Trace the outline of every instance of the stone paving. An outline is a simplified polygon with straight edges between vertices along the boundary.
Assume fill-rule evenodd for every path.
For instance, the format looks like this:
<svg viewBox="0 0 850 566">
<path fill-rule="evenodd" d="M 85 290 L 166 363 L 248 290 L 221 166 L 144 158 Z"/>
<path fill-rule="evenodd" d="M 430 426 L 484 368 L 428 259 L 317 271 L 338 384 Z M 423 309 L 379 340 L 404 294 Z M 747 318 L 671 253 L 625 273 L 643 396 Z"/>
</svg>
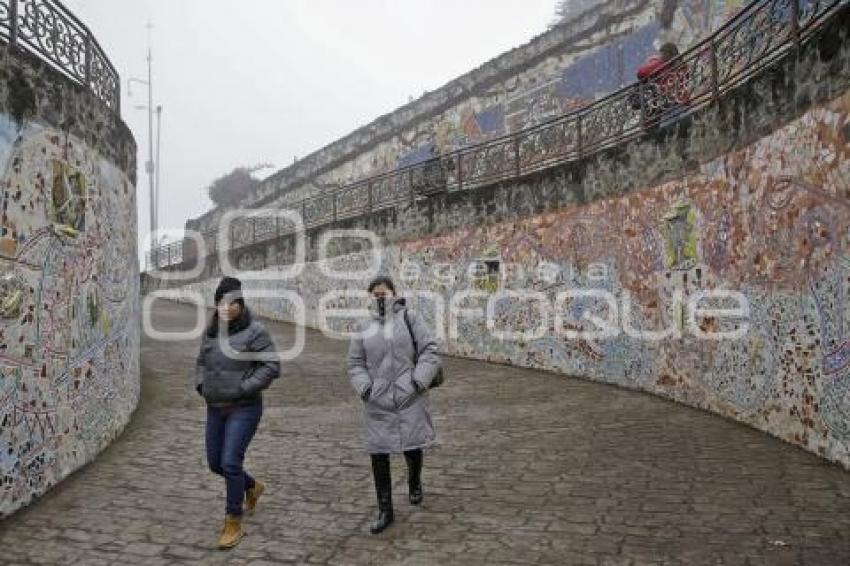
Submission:
<svg viewBox="0 0 850 566">
<path fill-rule="evenodd" d="M 15 564 L 325 564 L 464 564 L 646 565 L 651 564 L 850 565 L 850 474 L 807 453 L 727 420 L 643 394 L 541 372 L 456 359 L 446 360 L 450 382 L 432 395 L 439 442 L 425 457 L 425 503 L 418 509 L 407 504 L 402 457 L 393 460 L 397 524 L 378 537 L 367 533 L 375 508 L 368 457 L 359 448 L 359 407 L 344 375 L 345 344 L 310 331 L 305 354 L 285 366 L 285 373 L 266 396 L 266 414 L 248 456 L 248 468 L 271 487 L 252 516 L 246 518 L 247 538 L 232 552 L 213 548 L 223 514 L 223 481 L 206 470 L 203 453 L 204 406 L 190 386 L 197 343 L 142 342 L 143 401 L 125 433 L 92 463 L 31 506 L 0 524 L 0 564 Z M 192 315 L 191 307 L 159 303 L 153 318 L 160 329 L 184 328 Z M 291 339 L 291 326 L 268 324 L 280 345 Z"/>
</svg>

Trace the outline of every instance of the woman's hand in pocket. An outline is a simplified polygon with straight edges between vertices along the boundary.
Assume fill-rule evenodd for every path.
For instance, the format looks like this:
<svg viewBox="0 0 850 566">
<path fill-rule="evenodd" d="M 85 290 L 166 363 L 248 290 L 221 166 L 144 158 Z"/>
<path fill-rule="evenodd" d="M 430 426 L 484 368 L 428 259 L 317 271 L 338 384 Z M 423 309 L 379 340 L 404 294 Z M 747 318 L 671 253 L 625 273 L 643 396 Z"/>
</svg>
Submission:
<svg viewBox="0 0 850 566">
<path fill-rule="evenodd" d="M 401 385 L 400 389 L 402 390 L 404 396 L 399 404 L 399 408 L 404 408 L 412 404 L 416 398 L 420 396 L 422 392 L 418 385 L 412 377 L 412 372 L 404 377 L 400 383 Z"/>
</svg>

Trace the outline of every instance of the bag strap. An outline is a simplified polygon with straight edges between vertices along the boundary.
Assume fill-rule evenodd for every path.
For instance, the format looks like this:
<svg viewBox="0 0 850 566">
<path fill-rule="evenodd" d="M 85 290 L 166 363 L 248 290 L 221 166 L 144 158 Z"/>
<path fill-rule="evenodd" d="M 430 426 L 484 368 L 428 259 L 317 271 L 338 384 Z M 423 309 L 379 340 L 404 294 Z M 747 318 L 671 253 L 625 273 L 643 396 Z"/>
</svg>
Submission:
<svg viewBox="0 0 850 566">
<path fill-rule="evenodd" d="M 417 343 L 408 316 L 408 311 L 405 307 L 403 314 L 404 320 L 411 338 L 414 351 L 414 355 L 413 359 L 414 365 L 418 362 L 419 352 Z"/>
</svg>

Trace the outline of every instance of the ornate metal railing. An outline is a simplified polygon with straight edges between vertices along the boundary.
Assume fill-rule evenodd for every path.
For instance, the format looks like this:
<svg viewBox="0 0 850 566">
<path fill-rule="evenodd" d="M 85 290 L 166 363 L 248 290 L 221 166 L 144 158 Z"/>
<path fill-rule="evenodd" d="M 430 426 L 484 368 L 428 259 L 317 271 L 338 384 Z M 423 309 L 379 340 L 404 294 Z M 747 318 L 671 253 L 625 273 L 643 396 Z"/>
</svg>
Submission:
<svg viewBox="0 0 850 566">
<path fill-rule="evenodd" d="M 120 80 L 117 72 L 91 33 L 69 10 L 56 0 L 0 0 L 0 37 L 12 46 L 31 52 L 71 79 L 89 89 L 116 113 L 120 113 Z"/>
<path fill-rule="evenodd" d="M 177 241 L 159 247 L 152 251 L 146 252 L 146 258 L 147 264 L 150 268 L 158 263 L 160 268 L 171 265 L 177 265 L 183 263 L 183 250 L 184 246 L 182 241 Z"/>
<path fill-rule="evenodd" d="M 813 28 L 846 0 L 755 0 L 715 33 L 675 59 L 647 79 L 624 88 L 581 109 L 518 132 L 458 150 L 424 162 L 358 181 L 345 187 L 297 202 L 290 206 L 301 213 L 305 226 L 313 227 L 372 212 L 439 192 L 464 190 L 525 175 L 555 165 L 579 159 L 591 153 L 638 137 L 711 103 L 796 47 Z M 256 229 L 262 219 L 246 218 L 231 225 L 230 244 L 236 248 L 285 235 L 292 229 L 276 222 L 274 230 Z M 175 254 L 165 249 L 154 252 L 151 265 L 166 267 L 184 261 L 173 261 Z M 216 253 L 217 230 L 203 233 L 209 254 Z M 185 254 L 188 260 L 194 254 L 193 250 Z"/>
</svg>

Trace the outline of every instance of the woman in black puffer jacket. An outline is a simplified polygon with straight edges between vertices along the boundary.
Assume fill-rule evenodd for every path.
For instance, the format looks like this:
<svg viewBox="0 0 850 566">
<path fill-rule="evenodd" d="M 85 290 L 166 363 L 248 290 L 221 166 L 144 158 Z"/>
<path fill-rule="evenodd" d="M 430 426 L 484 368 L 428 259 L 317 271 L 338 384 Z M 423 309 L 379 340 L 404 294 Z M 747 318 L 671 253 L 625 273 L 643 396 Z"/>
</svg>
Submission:
<svg viewBox="0 0 850 566">
<path fill-rule="evenodd" d="M 233 548 L 245 534 L 241 524 L 244 502 L 246 510 L 252 510 L 266 487 L 243 470 L 244 455 L 258 427 L 263 411 L 261 391 L 269 386 L 272 380 L 279 376 L 280 364 L 268 332 L 259 321 L 254 320 L 241 295 L 241 282 L 236 278 L 224 277 L 215 292 L 216 312 L 203 336 L 196 367 L 196 389 L 207 401 L 206 445 L 208 464 L 213 472 L 224 477 L 226 482 L 226 512 L 225 523 L 218 542 L 220 548 Z"/>
</svg>

